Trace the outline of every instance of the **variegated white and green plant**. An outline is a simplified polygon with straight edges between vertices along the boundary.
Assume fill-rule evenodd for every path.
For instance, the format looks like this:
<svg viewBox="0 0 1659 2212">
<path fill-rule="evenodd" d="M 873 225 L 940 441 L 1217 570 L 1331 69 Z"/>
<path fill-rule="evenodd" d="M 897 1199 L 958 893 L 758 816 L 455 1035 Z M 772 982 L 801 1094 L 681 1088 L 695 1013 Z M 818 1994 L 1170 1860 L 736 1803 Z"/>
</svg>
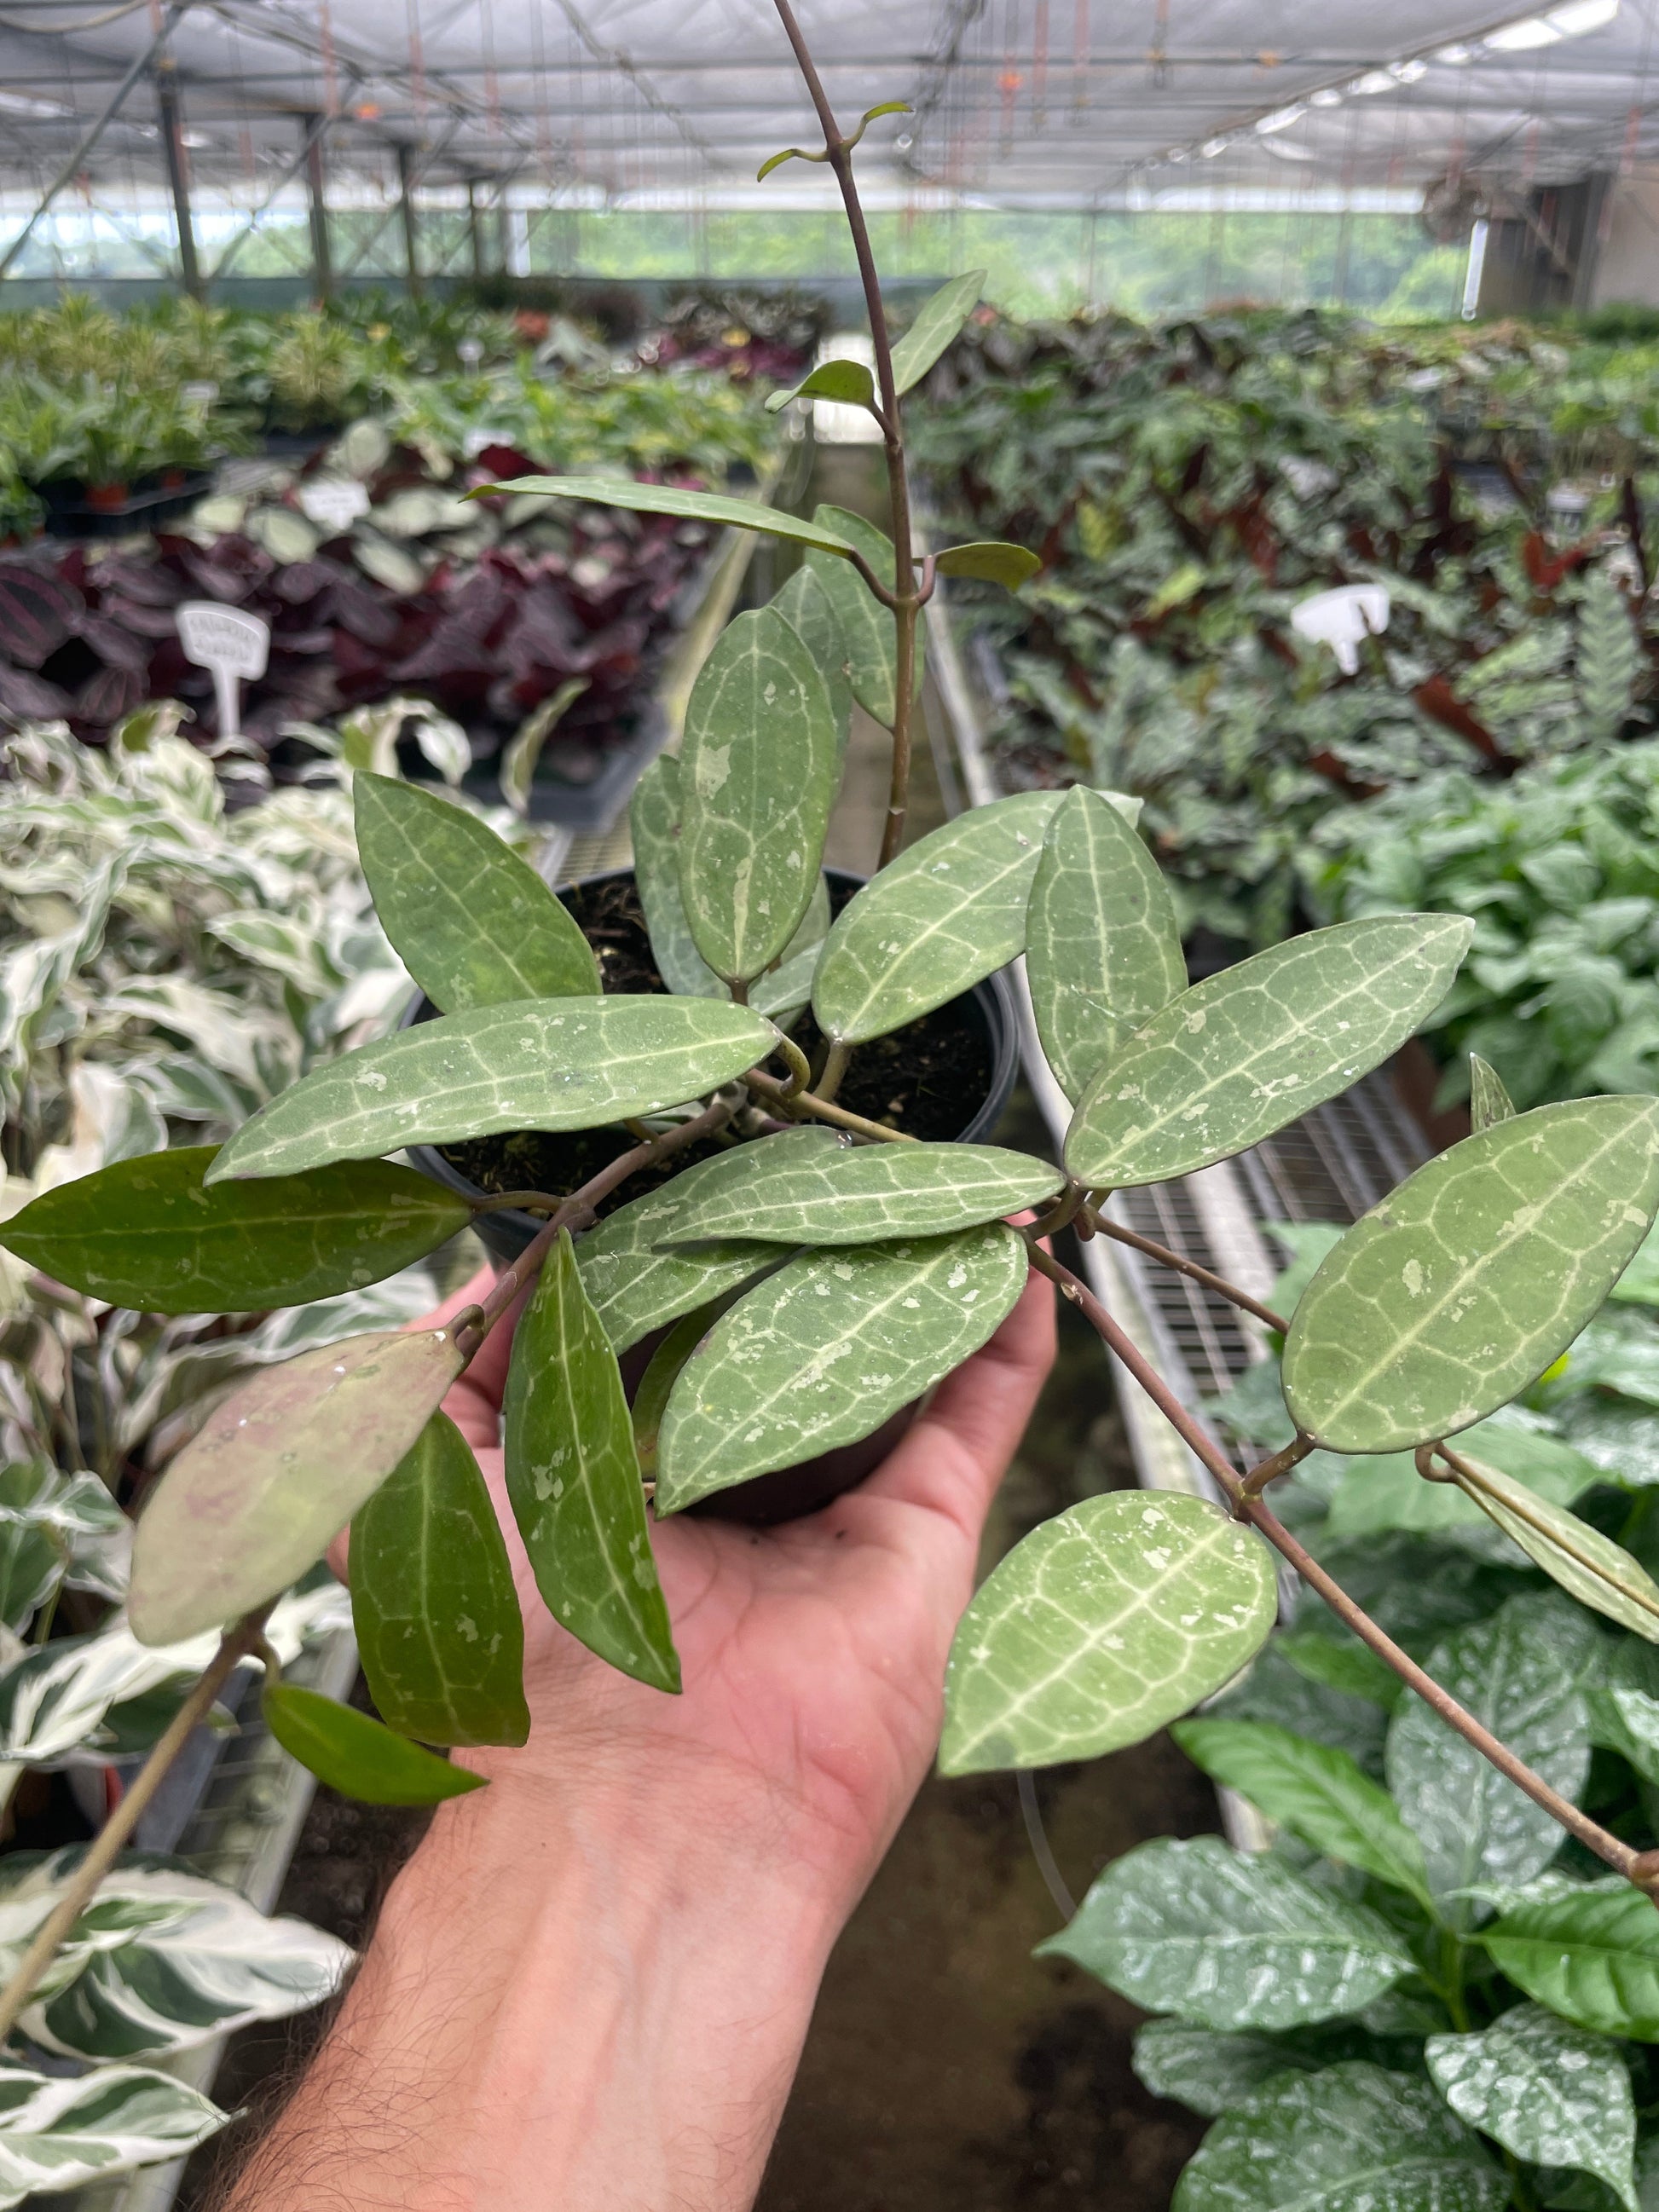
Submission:
<svg viewBox="0 0 1659 2212">
<path fill-rule="evenodd" d="M 1590 1611 L 1659 1643 L 1641 1563 L 1504 1458 L 1498 1417 L 1570 1347 L 1645 1238 L 1659 1204 L 1659 1102 L 1620 1097 L 1510 1115 L 1487 1085 L 1480 1130 L 1418 1173 L 1324 1254 L 1291 1321 L 1214 1281 L 1285 1337 L 1277 1448 L 1243 1475 L 1042 1240 L 1064 1225 L 1111 1237 L 1110 1190 L 1191 1174 L 1247 1150 L 1378 1066 L 1436 1012 L 1469 944 L 1470 924 L 1443 913 L 1364 917 L 1313 932 L 1188 988 L 1172 897 L 1121 806 L 1091 791 L 1018 793 L 905 844 L 923 606 L 951 574 L 1018 586 L 1037 557 L 1008 544 L 915 547 L 900 402 L 975 304 L 977 279 L 954 279 L 895 347 L 871 276 L 874 369 L 813 373 L 873 415 L 887 454 L 890 532 L 826 508 L 803 520 L 726 497 L 605 477 L 515 480 L 514 495 L 582 498 L 767 532 L 807 549 L 801 575 L 716 643 L 690 695 L 679 757 L 649 771 L 635 805 L 636 882 L 665 993 L 606 995 L 571 908 L 450 798 L 358 769 L 357 843 L 381 928 L 432 1004 L 416 1025 L 289 1069 L 217 1150 L 145 1148 L 35 1197 L 6 1229 L 14 1256 L 76 1295 L 163 1315 L 356 1298 L 451 1240 L 471 1213 L 515 1207 L 546 1220 L 481 1303 L 441 1328 L 328 1335 L 253 1374 L 211 1407 L 167 1464 L 137 1530 L 128 1618 L 147 1646 L 218 1632 L 196 1699 L 246 1655 L 264 1660 L 273 1733 L 334 1784 L 400 1803 L 483 1786 L 447 1747 L 524 1740 L 520 1614 L 477 1467 L 439 1409 L 445 1391 L 523 1297 L 505 1390 L 506 1491 L 548 1613 L 601 1658 L 666 1696 L 681 1686 L 672 1621 L 651 1561 L 651 1521 L 870 1437 L 989 1340 L 1037 1270 L 1081 1308 L 1213 1474 L 1217 1499 L 1091 1499 L 1036 1531 L 995 1570 L 963 1620 L 945 1681 L 945 1771 L 1033 1767 L 1133 1743 L 1211 1697 L 1267 1644 L 1278 1607 L 1277 1552 L 1348 1631 L 1356 1663 L 1416 1693 L 1391 1725 L 1391 1803 L 1367 1778 L 1284 1751 L 1285 1786 L 1244 1783 L 1300 1832 L 1464 1941 L 1494 1880 L 1513 1899 L 1483 1942 L 1521 1949 L 1559 1901 L 1522 1893 L 1568 1834 L 1624 1886 L 1595 1906 L 1651 1913 L 1659 1858 L 1585 1812 L 1572 1684 L 1549 1674 L 1546 1632 L 1518 1613 L 1420 1656 L 1375 1619 L 1266 1503 L 1267 1485 L 1321 1455 L 1450 1496 L 1564 1589 L 1557 1603 L 1595 1637 Z M 1416 1971 L 1398 1912 L 1203 1844 L 1149 1845 L 1066 1941 L 1133 1993 L 1219 2035 L 1268 1984 L 1253 2031 L 1374 2008 Z M 1059 1160 L 1025 1166 L 991 1146 L 929 1144 L 842 1103 L 860 1053 L 945 1008 L 1023 953 L 1043 1047 L 1076 1111 Z M 1269 2203 L 1302 2163 L 1323 2178 L 1306 2203 L 1348 2203 L 1333 2135 L 1374 2145 L 1381 2203 L 1486 2205 L 1505 2187 L 1453 2101 L 1361 2056 L 1318 2098 L 1294 2081 L 1243 2148 L 1224 2142 L 1189 2203 Z M 270 1608 L 356 1516 L 352 1605 L 381 1722 L 280 1682 Z M 615 1157 L 576 1187 L 451 1198 L 390 1155 L 526 1131 L 609 1133 Z M 854 701 L 891 730 L 892 785 L 876 874 L 836 914 L 821 865 Z M 121 1833 L 118 1810 L 0 1992 L 0 2027 L 34 2004 Z M 837 125 L 809 70 L 830 165 L 867 268 L 852 148 Z M 663 1331 L 630 1413 L 618 1355 Z M 1473 2108 L 1490 2067 L 1455 2063 L 1459 2099 Z M 659 1170 L 695 1145 L 706 1155 L 671 1181 Z M 810 1005 L 816 1048 L 792 1033 Z"/>
</svg>

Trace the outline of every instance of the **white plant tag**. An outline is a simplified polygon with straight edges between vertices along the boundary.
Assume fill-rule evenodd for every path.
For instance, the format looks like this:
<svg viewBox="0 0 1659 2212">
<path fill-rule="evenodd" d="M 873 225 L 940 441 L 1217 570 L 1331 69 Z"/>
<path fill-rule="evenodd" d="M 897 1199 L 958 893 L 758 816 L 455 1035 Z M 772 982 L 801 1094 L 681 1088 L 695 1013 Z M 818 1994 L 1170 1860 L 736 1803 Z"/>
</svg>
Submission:
<svg viewBox="0 0 1659 2212">
<path fill-rule="evenodd" d="M 1291 628 L 1304 638 L 1330 644 L 1343 673 L 1352 675 L 1358 671 L 1358 643 L 1369 635 L 1380 635 L 1389 627 L 1390 601 L 1386 588 L 1374 584 L 1343 586 L 1314 595 L 1298 604 L 1291 613 Z"/>
<path fill-rule="evenodd" d="M 240 735 L 240 682 L 258 679 L 265 671 L 269 652 L 270 627 L 260 617 L 210 601 L 185 603 L 177 609 L 178 634 L 185 656 L 192 664 L 210 669 L 214 678 L 220 738 Z"/>
<path fill-rule="evenodd" d="M 321 477 L 301 483 L 297 491 L 298 503 L 308 520 L 337 535 L 349 528 L 354 521 L 369 510 L 370 501 L 366 486 L 355 478 Z"/>
</svg>

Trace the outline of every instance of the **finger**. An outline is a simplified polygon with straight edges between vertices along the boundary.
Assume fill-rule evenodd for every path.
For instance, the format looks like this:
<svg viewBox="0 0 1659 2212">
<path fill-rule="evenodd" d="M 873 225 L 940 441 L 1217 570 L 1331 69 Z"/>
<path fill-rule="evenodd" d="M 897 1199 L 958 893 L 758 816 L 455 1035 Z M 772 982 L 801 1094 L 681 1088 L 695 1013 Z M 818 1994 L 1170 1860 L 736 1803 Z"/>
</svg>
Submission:
<svg viewBox="0 0 1659 2212">
<path fill-rule="evenodd" d="M 1047 1279 L 1033 1271 L 1014 1309 L 984 1346 L 946 1379 L 908 1434 L 864 1487 L 866 1495 L 922 1507 L 952 1522 L 967 1543 L 976 1545 L 989 1505 L 1024 1433 L 1054 1360 L 1056 1342 L 1054 1291 Z"/>
</svg>

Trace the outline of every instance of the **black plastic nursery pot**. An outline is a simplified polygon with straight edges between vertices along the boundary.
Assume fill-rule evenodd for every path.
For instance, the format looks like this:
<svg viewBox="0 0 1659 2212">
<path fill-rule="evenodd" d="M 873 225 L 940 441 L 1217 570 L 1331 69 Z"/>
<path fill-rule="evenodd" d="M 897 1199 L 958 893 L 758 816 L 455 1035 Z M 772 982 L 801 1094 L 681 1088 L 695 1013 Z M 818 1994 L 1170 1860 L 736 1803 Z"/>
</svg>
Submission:
<svg viewBox="0 0 1659 2212">
<path fill-rule="evenodd" d="M 1018 1026 L 1012 996 L 998 974 L 895 1036 L 854 1050 L 839 1096 L 851 1109 L 937 1141 L 979 1142 L 991 1138 L 1012 1095 L 1018 1069 Z M 558 1197 L 576 1188 L 636 1140 L 617 1129 L 499 1135 L 453 1146 L 410 1146 L 410 1162 L 436 1181 L 474 1201 L 495 1190 L 538 1188 Z M 778 1522 L 814 1510 L 861 1481 L 890 1450 L 915 1418 L 915 1406 L 901 1409 L 869 1437 L 743 1483 L 693 1509 L 752 1522 Z M 660 991 L 630 868 L 588 878 L 559 893 L 596 949 L 609 991 Z M 480 1216 L 475 1229 L 498 1268 L 520 1255 L 543 1224 L 536 1216 L 509 1209 Z M 632 1347 L 621 1364 L 630 1398 L 664 1331 Z M 846 871 L 827 870 L 833 909 L 842 907 L 865 880 Z M 696 1146 L 662 1164 L 661 1182 L 708 1153 Z M 404 1027 L 434 1018 L 439 1010 L 422 996 L 404 1016 Z M 602 1215 L 640 1194 L 635 1181 L 600 1206 Z"/>
</svg>

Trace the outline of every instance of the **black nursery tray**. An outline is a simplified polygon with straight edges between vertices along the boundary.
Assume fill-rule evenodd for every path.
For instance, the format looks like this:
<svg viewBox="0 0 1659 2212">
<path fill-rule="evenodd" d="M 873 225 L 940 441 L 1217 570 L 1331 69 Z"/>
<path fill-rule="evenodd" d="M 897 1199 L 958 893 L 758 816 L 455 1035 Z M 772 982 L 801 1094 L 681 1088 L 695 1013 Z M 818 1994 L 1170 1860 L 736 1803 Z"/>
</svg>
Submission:
<svg viewBox="0 0 1659 2212">
<path fill-rule="evenodd" d="M 114 507 L 92 507 L 80 496 L 63 496 L 52 487 L 40 487 L 40 495 L 47 508 L 44 533 L 46 538 L 83 539 L 120 538 L 158 530 L 185 515 L 212 488 L 213 477 L 210 472 L 190 473 L 179 483 L 134 492 Z"/>
</svg>

